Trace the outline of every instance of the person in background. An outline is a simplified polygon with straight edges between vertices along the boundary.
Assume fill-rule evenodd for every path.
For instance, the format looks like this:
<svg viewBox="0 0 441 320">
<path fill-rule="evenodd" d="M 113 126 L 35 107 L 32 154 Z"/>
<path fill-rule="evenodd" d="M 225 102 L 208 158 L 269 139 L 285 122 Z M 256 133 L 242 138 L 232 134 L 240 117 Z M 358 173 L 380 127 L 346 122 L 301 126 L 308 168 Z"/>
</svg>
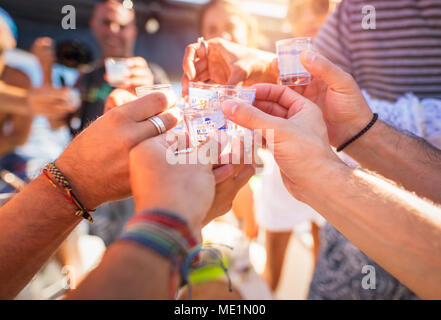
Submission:
<svg viewBox="0 0 441 320">
<path fill-rule="evenodd" d="M 212 0 L 203 6 L 200 12 L 200 30 L 203 37 L 208 40 L 217 37 L 250 47 L 256 47 L 259 39 L 258 30 L 256 22 L 237 2 L 226 0 Z M 246 184 L 239 192 L 233 203 L 232 209 L 248 238 L 253 239 L 257 237 L 258 233 L 258 227 L 255 220 L 253 194 L 250 184 Z"/>
<path fill-rule="evenodd" d="M 264 275 L 269 285 L 274 292 L 277 288 L 285 259 L 287 249 L 292 233 L 295 228 L 305 224 L 310 228 L 313 241 L 312 247 L 314 267 L 318 257 L 320 245 L 319 231 L 325 220 L 311 207 L 293 198 L 286 189 L 282 180 L 280 170 L 270 152 L 262 149 L 262 157 L 264 161 L 264 169 L 261 175 L 262 185 L 256 197 L 256 217 L 259 225 L 266 229 L 266 263 Z M 291 30 L 294 37 L 313 37 L 327 18 L 330 11 L 330 5 L 329 0 L 290 0 L 286 20 L 291 24 Z"/>
<path fill-rule="evenodd" d="M 121 1 L 113 0 L 105 0 L 97 3 L 94 7 L 90 22 L 90 28 L 98 44 L 101 51 L 101 56 L 98 62 L 95 70 L 80 77 L 76 86 L 80 90 L 83 101 L 79 114 L 81 121 L 79 128 L 73 128 L 76 133 L 103 114 L 105 102 L 110 93 L 114 88 L 106 81 L 105 74 L 104 60 L 111 57 L 118 58 L 131 58 L 129 62 L 131 69 L 131 75 L 125 89 L 130 89 L 133 93 L 136 86 L 169 83 L 169 79 L 161 67 L 153 63 L 149 64 L 141 57 L 133 58 L 136 39 L 138 33 L 134 9 L 128 9 L 124 7 Z"/>
<path fill-rule="evenodd" d="M 14 152 L 16 147 L 22 145 L 27 141 L 30 130 L 32 118 L 31 111 L 26 103 L 9 103 L 2 98 L 0 110 L 0 169 L 2 172 L 12 172 L 22 179 L 26 176 L 25 172 L 26 160 Z M 0 8 L 0 92 L 6 94 L 12 94 L 16 93 L 16 99 L 26 102 L 27 90 L 31 87 L 30 79 L 20 70 L 7 66 L 4 60 L 3 55 L 6 51 L 15 48 L 17 36 L 17 27 L 7 12 Z M 14 188 L 0 180 L 0 192 L 12 192 Z"/>
</svg>

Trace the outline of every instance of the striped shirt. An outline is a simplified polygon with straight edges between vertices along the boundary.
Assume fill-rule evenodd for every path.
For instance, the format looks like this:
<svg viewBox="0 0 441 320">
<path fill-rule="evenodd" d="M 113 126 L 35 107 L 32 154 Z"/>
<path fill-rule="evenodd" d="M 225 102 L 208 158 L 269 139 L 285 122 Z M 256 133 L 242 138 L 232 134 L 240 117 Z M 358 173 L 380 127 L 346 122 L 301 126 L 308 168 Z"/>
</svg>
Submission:
<svg viewBox="0 0 441 320">
<path fill-rule="evenodd" d="M 436 98 L 441 99 L 441 0 L 344 0 L 330 17 L 318 34 L 314 44 L 316 49 L 353 76 L 361 88 L 366 90 L 373 98 L 394 101 L 406 93 L 411 92 L 420 98 Z M 362 14 L 362 8 L 367 5 L 375 7 L 376 17 L 376 30 L 365 30 L 362 25 L 363 18 L 369 14 Z"/>
</svg>

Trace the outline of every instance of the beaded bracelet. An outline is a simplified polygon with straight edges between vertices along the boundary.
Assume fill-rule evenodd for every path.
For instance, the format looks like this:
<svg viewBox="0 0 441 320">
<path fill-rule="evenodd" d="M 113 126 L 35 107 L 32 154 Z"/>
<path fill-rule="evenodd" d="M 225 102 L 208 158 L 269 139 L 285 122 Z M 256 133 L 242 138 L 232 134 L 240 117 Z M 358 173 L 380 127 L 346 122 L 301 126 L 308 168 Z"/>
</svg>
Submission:
<svg viewBox="0 0 441 320">
<path fill-rule="evenodd" d="M 378 114 L 376 113 L 374 113 L 372 119 L 368 125 L 364 128 L 356 135 L 346 142 L 337 148 L 336 152 L 340 152 L 344 149 L 349 145 L 358 139 L 368 131 L 375 123 L 378 119 Z"/>
<path fill-rule="evenodd" d="M 192 262 L 196 259 L 202 250 L 213 250 L 212 255 L 216 257 L 221 262 L 217 263 L 226 274 L 230 285 L 231 283 L 220 252 L 210 247 L 208 249 L 201 245 L 197 245 L 197 241 L 193 236 L 187 224 L 184 220 L 172 213 L 161 209 L 142 211 L 129 220 L 125 227 L 125 231 L 118 241 L 129 241 L 137 243 L 154 251 L 172 262 L 170 273 L 170 288 L 169 290 L 170 298 L 173 299 L 177 291 L 175 280 L 179 272 L 182 280 L 181 285 L 189 284 L 189 295 L 191 295 L 191 285 L 189 282 L 189 274 L 195 270 L 192 266 Z M 202 264 L 203 267 L 208 264 Z"/>
<path fill-rule="evenodd" d="M 78 199 L 73 192 L 70 183 L 60 170 L 54 165 L 56 164 L 52 162 L 47 164 L 43 170 L 43 174 L 54 188 L 61 191 L 63 195 L 70 203 L 74 204 L 78 208 L 75 212 L 75 216 L 80 216 L 92 223 L 93 219 L 90 213 L 96 211 L 94 210 L 86 209 Z"/>
</svg>

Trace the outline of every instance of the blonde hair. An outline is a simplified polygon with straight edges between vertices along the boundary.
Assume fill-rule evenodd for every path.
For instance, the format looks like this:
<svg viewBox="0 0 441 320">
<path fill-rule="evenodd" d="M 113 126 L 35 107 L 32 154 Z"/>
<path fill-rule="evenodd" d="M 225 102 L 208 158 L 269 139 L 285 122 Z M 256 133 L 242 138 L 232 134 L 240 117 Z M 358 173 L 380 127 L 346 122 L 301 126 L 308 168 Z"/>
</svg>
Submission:
<svg viewBox="0 0 441 320">
<path fill-rule="evenodd" d="M 208 10 L 214 7 L 219 6 L 233 13 L 238 16 L 241 20 L 245 22 L 247 26 L 247 36 L 248 34 L 247 43 L 249 47 L 259 47 L 260 37 L 261 37 L 259 33 L 257 23 L 255 19 L 243 9 L 243 7 L 239 4 L 230 0 L 211 0 L 203 6 L 199 14 L 199 28 L 202 33 L 202 29 L 203 19 Z"/>
</svg>

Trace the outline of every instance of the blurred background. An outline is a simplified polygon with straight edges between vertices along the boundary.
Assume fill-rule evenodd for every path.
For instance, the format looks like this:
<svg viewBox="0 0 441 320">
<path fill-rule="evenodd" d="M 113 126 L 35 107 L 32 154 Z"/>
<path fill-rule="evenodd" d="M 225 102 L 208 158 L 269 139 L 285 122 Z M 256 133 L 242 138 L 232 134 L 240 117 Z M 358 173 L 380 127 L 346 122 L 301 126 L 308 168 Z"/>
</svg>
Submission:
<svg viewBox="0 0 441 320">
<path fill-rule="evenodd" d="M 136 8 L 136 19 L 139 32 L 134 55 L 145 57 L 147 61 L 155 63 L 163 67 L 172 81 L 179 81 L 182 74 L 181 62 L 186 45 L 195 42 L 200 33 L 198 24 L 199 10 L 208 1 L 204 0 L 124 0 L 124 6 Z M 90 31 L 88 23 L 93 7 L 97 0 L 71 0 L 68 4 L 76 7 L 76 30 L 62 30 L 61 25 L 61 19 L 65 16 L 61 12 L 62 7 L 67 4 L 65 0 L 42 0 L 38 1 L 18 0 L 2 0 L 1 6 L 8 11 L 18 25 L 18 49 L 29 50 L 35 38 L 46 36 L 53 38 L 56 42 L 64 40 L 75 39 L 90 46 L 96 58 L 99 54 L 98 48 Z M 265 50 L 275 51 L 274 44 L 276 40 L 289 37 L 291 27 L 284 21 L 287 11 L 288 0 L 254 0 L 252 1 L 240 1 L 244 8 L 257 19 L 259 28 L 263 38 L 259 46 Z M 272 41 L 265 41 L 265 38 Z"/>
</svg>

